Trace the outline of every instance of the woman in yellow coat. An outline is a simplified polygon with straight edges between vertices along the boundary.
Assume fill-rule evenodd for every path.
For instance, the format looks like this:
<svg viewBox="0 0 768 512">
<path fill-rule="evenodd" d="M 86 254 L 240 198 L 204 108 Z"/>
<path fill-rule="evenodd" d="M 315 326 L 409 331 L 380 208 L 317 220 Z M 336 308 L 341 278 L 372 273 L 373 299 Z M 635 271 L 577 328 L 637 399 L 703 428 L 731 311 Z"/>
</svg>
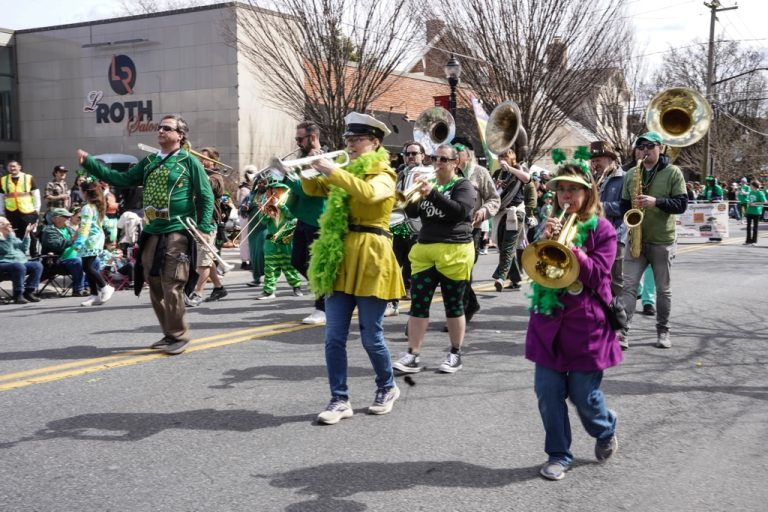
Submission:
<svg viewBox="0 0 768 512">
<path fill-rule="evenodd" d="M 350 162 L 344 169 L 325 159 L 314 162 L 313 167 L 323 174 L 320 178 L 302 181 L 302 186 L 307 195 L 328 196 L 326 209 L 320 220 L 320 236 L 312 246 L 309 273 L 310 286 L 316 295 L 326 297 L 326 332 L 325 349 L 331 399 L 325 410 L 318 415 L 318 422 L 334 424 L 353 415 L 347 384 L 347 341 L 353 310 L 357 307 L 361 340 L 375 371 L 377 388 L 373 404 L 367 409 L 370 414 L 387 414 L 401 393 L 395 384 L 390 353 L 383 336 L 383 317 L 388 301 L 401 298 L 404 292 L 402 277 L 392 247 L 392 236 L 388 228 L 394 198 L 396 174 L 389 166 L 389 155 L 380 142 L 389 131 L 385 124 L 365 114 L 351 113 L 345 119 L 347 127 L 344 135 Z"/>
</svg>

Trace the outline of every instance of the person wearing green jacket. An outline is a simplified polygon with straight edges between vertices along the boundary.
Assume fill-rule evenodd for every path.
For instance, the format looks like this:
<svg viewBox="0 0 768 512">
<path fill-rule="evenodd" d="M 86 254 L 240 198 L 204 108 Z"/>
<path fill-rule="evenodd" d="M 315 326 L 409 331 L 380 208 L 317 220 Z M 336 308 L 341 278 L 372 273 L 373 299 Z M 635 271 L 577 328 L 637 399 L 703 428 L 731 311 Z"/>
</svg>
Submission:
<svg viewBox="0 0 768 512">
<path fill-rule="evenodd" d="M 700 201 L 721 201 L 724 196 L 724 191 L 717 181 L 714 176 L 707 176 L 705 182 L 705 186 L 697 199 Z"/>
<path fill-rule="evenodd" d="M 755 245 L 757 242 L 758 223 L 763 213 L 763 204 L 766 200 L 764 192 L 760 190 L 760 184 L 757 180 L 753 180 L 750 184 L 751 189 L 747 197 L 746 207 L 747 229 L 747 237 L 744 245 Z"/>
<path fill-rule="evenodd" d="M 112 185 L 123 188 L 144 185 L 144 228 L 139 245 L 140 258 L 136 267 L 143 269 L 143 278 L 149 285 L 151 303 L 163 332 L 163 337 L 150 347 L 172 355 L 182 353 L 190 340 L 184 298 L 184 287 L 189 276 L 190 256 L 195 250 L 182 222 L 184 218 L 196 219 L 200 232 L 210 235 L 215 229 L 212 223 L 214 196 L 208 179 L 200 162 L 186 150 L 188 126 L 185 120 L 177 115 L 166 115 L 159 121 L 157 134 L 161 152 L 146 157 L 125 172 L 107 168 L 83 150 L 78 150 L 77 155 L 80 163 L 87 172 Z M 142 279 L 137 279 L 137 290 L 140 290 Z"/>
</svg>

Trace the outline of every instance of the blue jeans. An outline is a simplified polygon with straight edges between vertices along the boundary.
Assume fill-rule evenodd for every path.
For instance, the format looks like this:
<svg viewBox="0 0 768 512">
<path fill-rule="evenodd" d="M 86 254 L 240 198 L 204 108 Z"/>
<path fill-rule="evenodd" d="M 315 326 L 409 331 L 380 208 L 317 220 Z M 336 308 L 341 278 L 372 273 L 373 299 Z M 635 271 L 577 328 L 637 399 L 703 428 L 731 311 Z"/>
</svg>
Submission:
<svg viewBox="0 0 768 512">
<path fill-rule="evenodd" d="M 347 372 L 348 365 L 347 356 L 347 342 L 352 315 L 356 305 L 358 309 L 358 319 L 362 344 L 367 353 L 376 374 L 376 388 L 392 388 L 395 384 L 390 353 L 383 336 L 383 316 L 388 301 L 374 297 L 359 297 L 337 291 L 325 299 L 326 328 L 325 353 L 331 396 L 348 399 Z"/>
<path fill-rule="evenodd" d="M 534 384 L 539 410 L 545 430 L 545 451 L 550 462 L 560 462 L 565 465 L 570 465 L 574 459 L 570 450 L 571 442 L 571 432 L 566 397 L 575 405 L 582 424 L 589 435 L 599 440 L 607 440 L 615 434 L 617 419 L 615 414 L 607 409 L 603 393 L 600 389 L 603 371 L 585 372 L 558 372 L 536 364 L 535 371 Z"/>
<path fill-rule="evenodd" d="M 85 288 L 85 275 L 83 269 L 81 258 L 77 257 L 78 258 L 72 258 L 65 260 L 59 260 L 58 264 L 70 274 L 72 281 L 74 291 L 79 292 Z"/>
<path fill-rule="evenodd" d="M 13 294 L 16 298 L 21 295 L 23 291 L 35 292 L 38 288 L 43 269 L 43 265 L 38 261 L 27 261 L 26 263 L 14 262 L 0 262 L 0 272 L 7 272 L 10 276 L 12 282 Z"/>
</svg>

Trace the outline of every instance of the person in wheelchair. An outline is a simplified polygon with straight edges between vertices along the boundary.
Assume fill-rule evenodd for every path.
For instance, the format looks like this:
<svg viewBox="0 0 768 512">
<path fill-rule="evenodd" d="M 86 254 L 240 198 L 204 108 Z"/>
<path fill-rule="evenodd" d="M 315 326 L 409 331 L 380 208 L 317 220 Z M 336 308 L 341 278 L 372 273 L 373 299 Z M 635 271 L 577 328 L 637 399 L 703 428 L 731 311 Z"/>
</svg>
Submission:
<svg viewBox="0 0 768 512">
<path fill-rule="evenodd" d="M 53 266 L 51 270 L 46 269 L 49 273 L 58 274 L 69 274 L 72 280 L 73 296 L 89 296 L 90 292 L 86 287 L 86 281 L 81 258 L 77 254 L 76 250 L 72 246 L 76 237 L 76 230 L 69 225 L 69 220 L 73 214 L 64 208 L 55 208 L 50 211 L 51 224 L 44 227 L 42 231 L 41 240 L 43 259 L 48 261 L 43 263 L 46 267 Z"/>
</svg>

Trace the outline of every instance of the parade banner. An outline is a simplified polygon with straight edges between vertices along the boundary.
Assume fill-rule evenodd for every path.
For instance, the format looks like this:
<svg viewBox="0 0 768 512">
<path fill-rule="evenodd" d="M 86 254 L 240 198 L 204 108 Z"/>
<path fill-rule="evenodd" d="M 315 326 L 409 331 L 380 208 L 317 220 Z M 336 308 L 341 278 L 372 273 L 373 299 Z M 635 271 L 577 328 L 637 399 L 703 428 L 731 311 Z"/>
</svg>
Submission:
<svg viewBox="0 0 768 512">
<path fill-rule="evenodd" d="M 480 103 L 473 95 L 470 99 L 477 124 L 481 142 L 488 162 L 488 169 L 492 172 L 499 168 L 498 159 L 488 148 L 485 138 L 485 133 L 487 124 L 489 117 Z"/>
<path fill-rule="evenodd" d="M 676 224 L 678 243 L 699 243 L 708 242 L 711 238 L 724 239 L 729 237 L 728 224 L 728 203 L 724 201 L 713 203 L 689 203 L 686 211 L 681 215 L 677 216 Z"/>
</svg>

